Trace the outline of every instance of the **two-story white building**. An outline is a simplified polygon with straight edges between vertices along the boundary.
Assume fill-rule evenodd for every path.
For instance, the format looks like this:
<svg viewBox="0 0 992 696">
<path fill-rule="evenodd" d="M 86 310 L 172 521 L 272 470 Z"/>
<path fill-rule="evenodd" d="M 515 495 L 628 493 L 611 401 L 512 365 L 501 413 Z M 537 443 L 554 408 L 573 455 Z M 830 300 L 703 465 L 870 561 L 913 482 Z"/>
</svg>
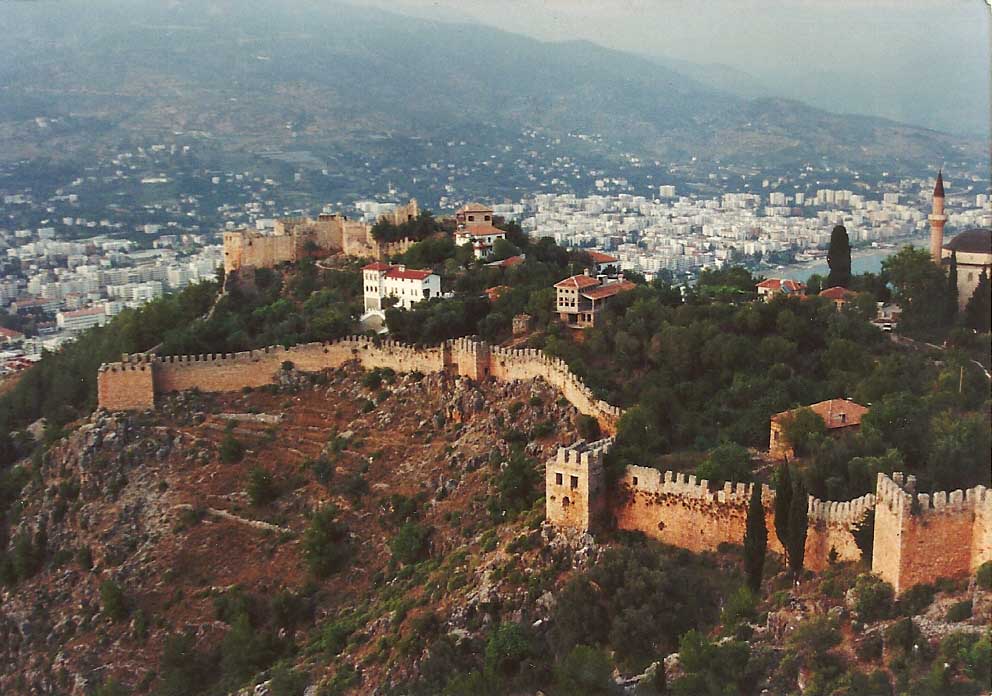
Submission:
<svg viewBox="0 0 992 696">
<path fill-rule="evenodd" d="M 388 298 L 395 298 L 395 306 L 406 309 L 421 301 L 441 296 L 440 277 L 431 270 L 409 269 L 402 265 L 394 265 L 378 262 L 363 266 L 363 284 L 365 312 L 383 314 L 384 306 L 389 306 Z"/>
<path fill-rule="evenodd" d="M 455 233 L 455 241 L 457 245 L 471 244 L 476 258 L 485 259 L 492 255 L 496 240 L 506 238 L 506 232 L 493 226 L 493 208 L 477 203 L 471 203 L 457 210 L 455 215 L 458 227 Z"/>
</svg>

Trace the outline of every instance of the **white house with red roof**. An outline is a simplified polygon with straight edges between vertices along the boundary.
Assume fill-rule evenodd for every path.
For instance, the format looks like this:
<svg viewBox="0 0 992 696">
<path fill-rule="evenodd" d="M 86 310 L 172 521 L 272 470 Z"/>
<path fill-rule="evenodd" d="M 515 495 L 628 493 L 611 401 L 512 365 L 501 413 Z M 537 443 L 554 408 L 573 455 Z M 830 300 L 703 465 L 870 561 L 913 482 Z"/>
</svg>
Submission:
<svg viewBox="0 0 992 696">
<path fill-rule="evenodd" d="M 506 232 L 493 225 L 493 208 L 477 203 L 470 203 L 457 210 L 455 215 L 458 226 L 455 235 L 455 241 L 457 245 L 471 244 L 476 259 L 485 259 L 492 255 L 496 240 L 506 238 Z"/>
<path fill-rule="evenodd" d="M 620 276 L 615 279 L 611 279 L 604 276 L 594 277 L 584 274 L 571 276 L 555 284 L 556 294 L 556 310 L 562 322 L 573 328 L 587 328 L 595 326 L 602 310 L 606 307 L 610 300 L 618 294 L 634 289 L 636 285 Z"/>
<path fill-rule="evenodd" d="M 768 302 L 779 295 L 803 297 L 806 293 L 806 286 L 804 283 L 790 279 L 771 278 L 762 281 L 756 285 L 757 292 L 758 296 Z"/>
<path fill-rule="evenodd" d="M 619 258 L 613 256 L 602 252 L 589 250 L 587 252 L 595 266 L 596 275 L 605 275 L 611 277 L 618 276 L 622 269 L 621 263 Z"/>
<path fill-rule="evenodd" d="M 493 252 L 493 246 L 497 240 L 506 238 L 506 232 L 489 224 L 460 227 L 455 233 L 455 241 L 457 245 L 471 244 L 476 259 L 484 259 L 490 257 Z"/>
<path fill-rule="evenodd" d="M 387 298 L 395 298 L 395 306 L 406 309 L 423 300 L 441 296 L 440 277 L 431 270 L 409 269 L 402 265 L 395 265 L 379 262 L 363 266 L 363 282 L 365 312 L 383 314 Z"/>
</svg>

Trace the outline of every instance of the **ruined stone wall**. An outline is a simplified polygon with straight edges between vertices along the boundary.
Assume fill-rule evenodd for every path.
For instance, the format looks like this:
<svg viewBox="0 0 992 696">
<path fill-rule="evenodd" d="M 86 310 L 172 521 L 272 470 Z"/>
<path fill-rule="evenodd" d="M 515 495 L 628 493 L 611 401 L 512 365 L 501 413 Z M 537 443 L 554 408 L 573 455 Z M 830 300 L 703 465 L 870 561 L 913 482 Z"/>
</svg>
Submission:
<svg viewBox="0 0 992 696">
<path fill-rule="evenodd" d="M 872 571 L 891 583 L 898 593 L 919 583 L 932 583 L 941 577 L 960 577 L 970 575 L 982 563 L 992 559 L 989 522 L 992 517 L 992 495 L 983 485 L 966 490 L 928 494 L 915 493 L 915 478 L 896 472 L 890 477 L 879 473 Z"/>
<path fill-rule="evenodd" d="M 347 220 L 343 215 L 323 214 L 316 219 L 304 218 L 291 218 L 275 220 L 274 234 L 268 235 L 248 230 L 224 232 L 224 257 L 225 271 L 230 272 L 245 266 L 268 268 L 284 263 L 297 261 L 305 256 L 307 243 L 312 242 L 324 253 L 343 253 L 352 257 L 381 259 L 386 256 L 404 253 L 414 243 L 408 239 L 381 246 L 372 238 L 370 226 L 361 221 Z M 379 217 L 400 224 L 418 216 L 420 212 L 417 200 L 411 201 Z"/>
<path fill-rule="evenodd" d="M 296 250 L 295 237 L 288 235 L 266 235 L 242 230 L 224 234 L 224 264 L 225 272 L 231 272 L 243 266 L 253 266 L 259 268 L 267 268 L 296 259 Z"/>
</svg>

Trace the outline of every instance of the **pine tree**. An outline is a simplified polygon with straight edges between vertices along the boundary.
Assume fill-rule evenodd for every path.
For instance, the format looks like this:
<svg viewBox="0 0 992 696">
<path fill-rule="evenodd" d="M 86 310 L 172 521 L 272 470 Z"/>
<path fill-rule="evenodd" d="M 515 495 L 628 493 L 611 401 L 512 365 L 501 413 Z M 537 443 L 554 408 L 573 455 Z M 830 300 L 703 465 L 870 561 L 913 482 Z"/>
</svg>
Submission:
<svg viewBox="0 0 992 696">
<path fill-rule="evenodd" d="M 992 321 L 992 288 L 987 272 L 983 269 L 980 274 L 978 284 L 964 311 L 964 319 L 967 326 L 980 332 L 985 333 L 989 332 Z"/>
<path fill-rule="evenodd" d="M 794 485 L 788 513 L 788 563 L 794 574 L 798 578 L 804 566 L 805 546 L 808 528 L 808 494 L 806 488 L 801 479 L 797 479 Z"/>
<path fill-rule="evenodd" d="M 764 508 L 761 497 L 761 484 L 755 483 L 752 487 L 752 492 L 747 512 L 746 529 L 744 540 L 744 564 L 749 586 L 756 594 L 760 589 L 767 546 L 767 531 Z"/>
<path fill-rule="evenodd" d="M 847 288 L 851 281 L 851 249 L 847 231 L 843 225 L 836 225 L 832 231 L 827 260 L 830 270 L 825 284 L 827 288 L 838 286 Z"/>
<path fill-rule="evenodd" d="M 791 477 L 788 462 L 781 463 L 777 473 L 776 490 L 774 509 L 774 522 L 776 534 L 788 558 L 789 550 L 789 513 L 792 495 L 792 488 Z"/>
<path fill-rule="evenodd" d="M 952 324 L 958 312 L 958 301 L 959 297 L 958 288 L 958 271 L 957 266 L 956 251 L 952 251 L 948 272 L 946 299 L 947 305 L 947 313 L 944 319 L 948 325 Z"/>
</svg>

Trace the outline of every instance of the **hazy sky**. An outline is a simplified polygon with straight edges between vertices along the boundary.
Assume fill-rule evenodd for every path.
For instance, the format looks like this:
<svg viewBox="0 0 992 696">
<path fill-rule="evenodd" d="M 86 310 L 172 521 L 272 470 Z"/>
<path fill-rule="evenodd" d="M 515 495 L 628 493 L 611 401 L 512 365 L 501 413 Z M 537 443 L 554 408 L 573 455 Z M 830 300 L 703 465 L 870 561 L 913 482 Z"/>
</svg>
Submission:
<svg viewBox="0 0 992 696">
<path fill-rule="evenodd" d="M 990 63 L 990 0 L 460 0 L 358 0 L 354 2 L 436 19 L 477 22 L 546 40 L 585 39 L 613 48 L 701 63 L 721 63 L 743 70 L 759 80 L 774 94 L 802 99 L 822 108 L 884 116 L 943 129 L 987 134 L 989 121 Z"/>
</svg>

